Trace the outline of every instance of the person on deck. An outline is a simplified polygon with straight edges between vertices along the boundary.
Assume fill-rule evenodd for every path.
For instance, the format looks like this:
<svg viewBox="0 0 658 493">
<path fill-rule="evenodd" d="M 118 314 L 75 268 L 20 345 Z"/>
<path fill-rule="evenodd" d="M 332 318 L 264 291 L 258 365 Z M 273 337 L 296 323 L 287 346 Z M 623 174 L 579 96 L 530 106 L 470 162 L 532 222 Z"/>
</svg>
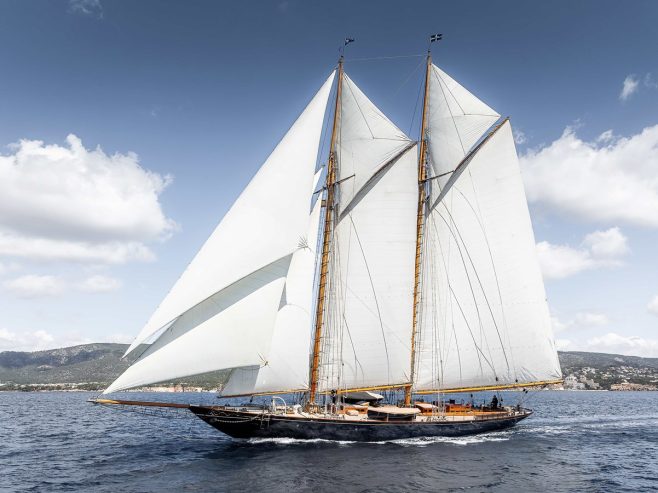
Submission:
<svg viewBox="0 0 658 493">
<path fill-rule="evenodd" d="M 491 408 L 495 410 L 496 409 L 498 408 L 498 399 L 496 395 L 494 393 L 494 395 L 491 402 Z"/>
</svg>

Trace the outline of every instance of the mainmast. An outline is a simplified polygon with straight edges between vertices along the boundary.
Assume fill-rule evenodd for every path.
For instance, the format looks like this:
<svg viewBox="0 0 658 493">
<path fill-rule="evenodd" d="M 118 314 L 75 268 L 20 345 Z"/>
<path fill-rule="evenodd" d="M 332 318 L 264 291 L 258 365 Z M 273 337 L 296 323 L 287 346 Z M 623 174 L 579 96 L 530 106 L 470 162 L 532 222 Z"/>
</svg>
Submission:
<svg viewBox="0 0 658 493">
<path fill-rule="evenodd" d="M 425 84 L 420 135 L 420 139 L 418 169 L 418 205 L 417 210 L 416 241 L 413 305 L 411 347 L 411 356 L 410 383 L 405 389 L 405 406 L 409 406 L 411 402 L 412 387 L 414 383 L 415 376 L 416 356 L 415 354 L 420 298 L 421 259 L 423 234 L 425 218 L 426 184 L 426 172 L 427 138 L 426 133 L 429 84 L 429 78 L 431 66 L 431 53 L 428 48 L 426 64 Z"/>
<path fill-rule="evenodd" d="M 318 385 L 322 330 L 325 308 L 330 242 L 333 219 L 336 176 L 336 147 L 338 124 L 340 116 L 340 106 L 343 76 L 343 55 L 341 54 L 338 64 L 338 73 L 333 121 L 326 179 L 326 187 L 327 193 L 325 201 L 325 215 L 319 284 L 312 357 L 310 373 L 309 398 L 308 405 L 314 403 Z"/>
</svg>

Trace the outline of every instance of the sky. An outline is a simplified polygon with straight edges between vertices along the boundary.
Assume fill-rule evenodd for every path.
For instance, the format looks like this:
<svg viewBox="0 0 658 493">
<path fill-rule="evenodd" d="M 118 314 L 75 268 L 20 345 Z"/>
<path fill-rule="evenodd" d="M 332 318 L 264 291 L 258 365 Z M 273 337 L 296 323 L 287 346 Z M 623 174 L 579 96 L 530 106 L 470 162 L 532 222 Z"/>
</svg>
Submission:
<svg viewBox="0 0 658 493">
<path fill-rule="evenodd" d="M 443 33 L 444 40 L 433 46 L 433 61 L 501 114 L 511 116 L 556 338 L 560 348 L 658 357 L 658 30 L 658 3 L 651 1 L 508 2 L 370 1 L 253 1 L 3 0 L 0 9 L 0 350 L 34 350 L 99 341 L 130 342 L 273 148 L 333 68 L 344 37 L 357 39 L 347 48 L 346 72 L 402 130 L 417 138 L 419 117 L 415 109 L 422 78 L 422 58 L 429 34 Z"/>
</svg>

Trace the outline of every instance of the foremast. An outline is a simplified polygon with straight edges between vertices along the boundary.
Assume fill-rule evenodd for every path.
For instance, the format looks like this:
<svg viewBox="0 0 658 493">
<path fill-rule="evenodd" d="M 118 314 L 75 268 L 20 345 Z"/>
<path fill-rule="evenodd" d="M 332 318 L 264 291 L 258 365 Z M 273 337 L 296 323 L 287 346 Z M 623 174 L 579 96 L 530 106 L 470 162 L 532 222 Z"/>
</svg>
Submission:
<svg viewBox="0 0 658 493">
<path fill-rule="evenodd" d="M 410 406 L 411 402 L 412 389 L 415 378 L 416 354 L 416 338 L 418 326 L 420 298 L 423 236 L 425 217 L 426 187 L 427 127 L 427 116 L 429 85 L 429 78 L 431 66 L 431 53 L 428 49 L 426 61 L 426 70 L 420 134 L 418 166 L 418 198 L 416 232 L 416 240 L 413 301 L 412 314 L 411 351 L 409 385 L 405 387 L 405 395 L 404 402 L 405 406 Z"/>
<path fill-rule="evenodd" d="M 314 404 L 318 386 L 322 333 L 324 320 L 327 291 L 326 292 L 329 263 L 330 245 L 333 223 L 336 177 L 336 146 L 340 113 L 340 106 L 343 77 L 343 55 L 341 55 L 338 62 L 338 73 L 335 97 L 334 111 L 326 178 L 325 218 L 324 222 L 319 284 L 316 308 L 316 314 L 309 382 L 309 397 L 307 405 Z"/>
</svg>

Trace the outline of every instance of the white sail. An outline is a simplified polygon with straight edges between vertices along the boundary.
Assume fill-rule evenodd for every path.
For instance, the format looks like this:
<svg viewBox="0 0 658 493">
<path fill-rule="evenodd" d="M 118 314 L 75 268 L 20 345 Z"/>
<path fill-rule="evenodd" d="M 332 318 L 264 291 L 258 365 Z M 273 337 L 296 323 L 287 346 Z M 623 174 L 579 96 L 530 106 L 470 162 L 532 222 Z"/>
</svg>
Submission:
<svg viewBox="0 0 658 493">
<path fill-rule="evenodd" d="M 417 192 L 417 154 L 414 144 L 374 106 L 347 76 L 343 87 L 337 150 L 339 189 L 329 285 L 319 386 L 320 390 L 388 385 L 408 382 L 410 377 L 411 312 L 413 291 Z"/>
<path fill-rule="evenodd" d="M 271 346 L 263 362 L 258 365 L 234 369 L 222 391 L 224 396 L 308 389 L 309 355 L 311 331 L 313 317 L 314 293 L 313 285 L 316 268 L 316 257 L 321 207 L 321 200 L 317 200 L 310 217 L 308 233 L 304 243 L 293 255 L 286 279 L 284 291 L 272 334 Z"/>
<path fill-rule="evenodd" d="M 312 185 L 324 116 L 331 87 L 334 77 L 332 73 L 236 201 L 130 346 L 126 354 L 130 353 L 141 343 L 151 340 L 183 313 L 238 280 L 295 251 L 300 237 L 306 233 L 310 206 L 309 190 Z"/>
<path fill-rule="evenodd" d="M 438 67 L 432 64 L 430 71 L 429 87 L 428 122 L 427 132 L 429 140 L 433 144 L 429 148 L 429 166 L 431 175 L 436 176 L 453 170 L 473 146 L 494 123 L 500 118 L 499 114 L 477 98 Z"/>
<path fill-rule="evenodd" d="M 103 392 L 108 393 L 223 369 L 262 364 L 269 351 L 272 331 L 280 303 L 286 276 L 292 256 L 288 255 L 232 284 L 181 315 L 123 374 Z"/>
<path fill-rule="evenodd" d="M 477 152 L 442 200 L 427 217 L 424 236 L 421 311 L 415 385 L 416 390 L 446 389 L 534 382 L 559 379 L 561 373 L 553 338 L 542 279 L 536 255 L 534 238 L 510 124 L 506 121 Z M 430 151 L 438 154 L 437 143 L 430 139 Z"/>
<path fill-rule="evenodd" d="M 340 204 L 344 210 L 359 191 L 379 170 L 411 145 L 410 139 L 389 120 L 364 94 L 348 76 L 344 75 L 339 126 L 337 141 L 337 152 L 339 159 L 337 178 L 340 183 Z"/>
</svg>

